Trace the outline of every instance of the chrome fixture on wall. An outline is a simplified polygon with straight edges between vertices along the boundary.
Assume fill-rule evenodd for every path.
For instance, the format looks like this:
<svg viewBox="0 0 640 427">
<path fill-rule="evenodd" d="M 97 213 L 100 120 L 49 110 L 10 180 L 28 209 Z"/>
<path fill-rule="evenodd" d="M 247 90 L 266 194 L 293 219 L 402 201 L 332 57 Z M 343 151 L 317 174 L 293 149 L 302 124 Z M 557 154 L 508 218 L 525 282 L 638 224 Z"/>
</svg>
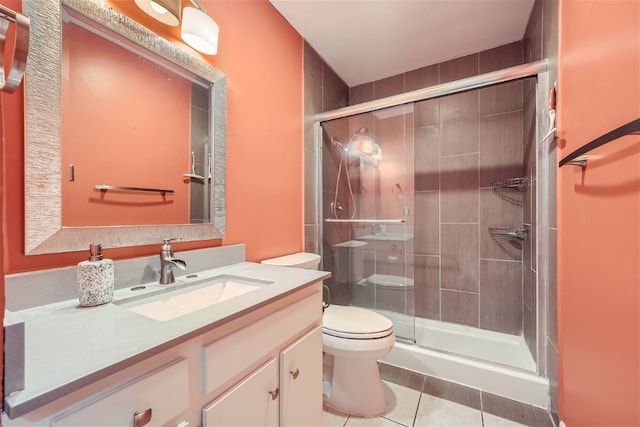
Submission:
<svg viewBox="0 0 640 427">
<path fill-rule="evenodd" d="M 136 5 L 151 17 L 169 26 L 177 26 L 180 24 L 181 4 L 181 0 L 135 0 Z"/>
<path fill-rule="evenodd" d="M 382 150 L 378 144 L 372 136 L 368 135 L 368 128 L 362 127 L 353 134 L 345 145 L 334 138 L 332 140 L 332 145 L 340 150 L 340 161 L 337 176 L 333 202 L 330 205 L 330 210 L 333 217 L 337 219 L 342 217 L 343 208 L 338 199 L 340 181 L 343 167 L 346 175 L 349 196 L 353 210 L 350 215 L 350 219 L 355 218 L 357 208 L 351 185 L 351 180 L 349 174 L 349 158 L 353 155 L 376 167 L 381 157 Z"/>
<path fill-rule="evenodd" d="M 368 128 L 364 127 L 360 127 L 350 138 L 346 145 L 344 145 L 337 140 L 332 141 L 335 146 L 343 150 L 347 154 L 356 156 L 362 158 L 377 167 L 377 161 L 381 160 L 382 152 L 381 148 L 373 136 L 368 135 Z"/>
<path fill-rule="evenodd" d="M 180 31 L 181 37 L 183 41 L 194 49 L 202 53 L 209 55 L 213 55 L 217 54 L 219 30 L 218 26 L 215 22 L 208 14 L 206 9 L 199 0 L 190 0 L 191 6 L 185 6 L 183 9 L 181 0 L 135 0 L 136 5 L 151 17 L 166 25 L 174 27 L 181 26 Z"/>
<path fill-rule="evenodd" d="M 29 45 L 29 35 L 30 19 L 26 16 L 0 5 L 0 90 L 5 92 L 12 93 L 18 88 L 24 75 Z M 5 45 L 10 22 L 16 23 L 16 33 L 15 46 L 9 72 L 5 79 L 4 65 L 5 51 Z"/>
<path fill-rule="evenodd" d="M 181 36 L 184 42 L 198 51 L 208 55 L 217 55 L 219 32 L 218 26 L 215 22 L 208 14 L 202 3 L 198 0 L 190 0 L 197 7 L 185 7 L 183 10 L 183 15 L 181 31 Z"/>
</svg>

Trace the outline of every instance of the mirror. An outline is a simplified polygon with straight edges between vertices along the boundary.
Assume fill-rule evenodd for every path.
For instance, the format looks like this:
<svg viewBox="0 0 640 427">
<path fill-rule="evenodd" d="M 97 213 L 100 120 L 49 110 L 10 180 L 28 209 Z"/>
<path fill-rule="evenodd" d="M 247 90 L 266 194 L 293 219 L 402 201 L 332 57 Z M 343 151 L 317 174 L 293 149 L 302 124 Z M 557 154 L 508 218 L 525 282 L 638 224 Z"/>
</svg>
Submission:
<svg viewBox="0 0 640 427">
<path fill-rule="evenodd" d="M 100 242 L 107 246 L 132 246 L 159 243 L 165 238 L 178 237 L 185 241 L 222 238 L 225 230 L 225 155 L 226 77 L 195 54 L 159 36 L 99 0 L 40 0 L 24 2 L 25 13 L 31 17 L 31 51 L 27 65 L 25 83 L 25 255 L 85 250 L 91 242 Z M 90 31 L 81 38 L 95 38 L 96 33 L 136 61 L 134 69 L 156 68 L 161 76 L 153 91 L 154 96 L 169 81 L 170 101 L 156 100 L 156 104 L 178 108 L 182 127 L 157 129 L 168 121 L 142 120 L 143 114 L 129 114 L 130 122 L 123 126 L 122 116 L 111 123 L 106 119 L 116 115 L 117 106 L 131 103 L 124 94 L 130 93 L 135 87 L 119 92 L 106 86 L 104 77 L 89 83 L 78 71 L 66 67 L 72 54 L 66 51 L 71 39 L 64 28 L 72 24 L 71 31 Z M 149 153 L 166 155 L 167 147 L 180 150 L 179 154 L 168 154 L 173 161 L 159 160 Z M 76 105 L 89 95 L 100 93 L 112 97 L 85 100 L 86 105 Z M 79 117 L 88 112 L 90 106 L 97 106 L 93 117 Z M 109 142 L 114 139 L 125 142 L 119 149 Z M 97 170 L 99 164 L 109 165 L 101 176 Z M 101 68 L 112 72 L 114 60 Z M 85 162 L 87 156 L 99 161 L 93 165 Z M 75 145 L 85 152 L 79 155 L 72 150 Z M 73 89 L 76 81 L 83 83 L 84 87 Z M 139 169 L 138 173 L 126 175 L 134 167 Z M 76 47 L 76 57 L 85 57 Z M 181 213 L 167 215 L 171 209 Z M 101 191 L 101 185 L 113 186 Z"/>
</svg>

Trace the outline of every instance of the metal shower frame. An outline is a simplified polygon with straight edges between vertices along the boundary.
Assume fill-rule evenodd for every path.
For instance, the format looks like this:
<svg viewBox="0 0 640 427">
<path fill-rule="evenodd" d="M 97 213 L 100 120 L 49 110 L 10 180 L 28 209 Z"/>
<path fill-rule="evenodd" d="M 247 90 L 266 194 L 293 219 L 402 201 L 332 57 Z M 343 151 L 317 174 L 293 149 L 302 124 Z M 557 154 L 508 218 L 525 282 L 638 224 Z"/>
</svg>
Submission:
<svg viewBox="0 0 640 427">
<path fill-rule="evenodd" d="M 537 78 L 536 101 L 536 181 L 541 182 L 540 178 L 547 176 L 547 163 L 544 157 L 547 140 L 540 141 L 540 136 L 546 133 L 545 128 L 548 108 L 546 95 L 555 82 L 549 82 L 549 60 L 541 60 L 437 85 L 316 114 L 314 118 L 314 148 L 316 155 L 314 195 L 317 222 L 316 249 L 323 256 L 323 209 L 322 189 L 319 185 L 322 181 L 322 122 L 375 111 L 401 105 L 440 97 L 522 79 L 533 77 Z M 537 343 L 537 358 L 538 376 L 547 377 L 546 348 L 546 340 L 542 332 L 546 334 L 547 326 L 549 267 L 548 262 L 539 263 L 538 273 L 537 296 L 538 306 L 536 335 Z M 537 224 L 537 254 L 549 254 L 549 237 L 545 231 L 549 224 L 548 199 L 549 193 L 546 185 L 537 185 Z M 536 261 L 541 259 L 536 254 Z"/>
</svg>

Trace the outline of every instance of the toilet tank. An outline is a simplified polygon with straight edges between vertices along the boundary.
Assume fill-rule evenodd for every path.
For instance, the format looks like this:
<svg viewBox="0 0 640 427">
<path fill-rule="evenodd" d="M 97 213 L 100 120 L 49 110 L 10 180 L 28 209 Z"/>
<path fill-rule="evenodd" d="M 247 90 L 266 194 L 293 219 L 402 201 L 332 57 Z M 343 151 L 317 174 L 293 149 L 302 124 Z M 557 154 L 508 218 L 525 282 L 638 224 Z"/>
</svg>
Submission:
<svg viewBox="0 0 640 427">
<path fill-rule="evenodd" d="M 260 262 L 263 264 L 283 266 L 317 270 L 319 266 L 321 258 L 320 255 L 306 252 L 301 252 L 274 258 L 266 259 Z"/>
</svg>

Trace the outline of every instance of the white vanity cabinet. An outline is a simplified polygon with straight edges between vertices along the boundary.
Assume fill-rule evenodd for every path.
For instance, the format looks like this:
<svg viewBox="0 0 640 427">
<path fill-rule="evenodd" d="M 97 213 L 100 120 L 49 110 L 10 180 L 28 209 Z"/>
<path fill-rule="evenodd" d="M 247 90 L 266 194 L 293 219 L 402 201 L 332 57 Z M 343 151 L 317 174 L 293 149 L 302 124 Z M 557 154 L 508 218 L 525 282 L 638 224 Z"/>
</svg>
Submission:
<svg viewBox="0 0 640 427">
<path fill-rule="evenodd" d="M 316 282 L 229 318 L 224 322 L 210 327 L 133 364 L 66 394 L 12 420 L 3 412 L 1 425 L 5 427 L 20 426 L 182 426 L 259 425 L 317 426 L 322 424 L 322 313 L 321 282 Z"/>
<path fill-rule="evenodd" d="M 319 326 L 283 350 L 280 355 L 280 425 L 285 426 L 322 426 L 322 327 Z"/>
<path fill-rule="evenodd" d="M 279 352 L 278 358 L 272 358 L 203 409 L 203 427 L 223 426 L 322 426 L 322 351 L 322 335 L 321 326 L 315 328 Z"/>
<path fill-rule="evenodd" d="M 322 424 L 322 346 L 320 290 L 313 294 L 286 306 L 236 332 L 203 346 L 203 391 L 210 396 L 215 396 L 214 400 L 203 409 L 203 426 L 222 425 L 287 425 L 296 426 L 307 425 L 316 426 Z"/>
<path fill-rule="evenodd" d="M 189 408 L 189 394 L 188 365 L 186 359 L 179 359 L 172 363 L 133 380 L 111 389 L 82 404 L 78 407 L 63 411 L 51 420 L 51 426 L 71 426 L 86 427 L 90 426 L 135 427 L 163 425 Z"/>
<path fill-rule="evenodd" d="M 133 369 L 127 369 L 42 407 L 16 419 L 9 419 L 4 413 L 1 425 L 5 427 L 22 426 L 88 427 L 92 426 L 129 427 L 176 425 L 186 419 L 190 404 L 190 366 L 188 358 L 171 356 L 161 358 L 163 362 L 157 363 L 156 359 L 142 362 Z"/>
<path fill-rule="evenodd" d="M 227 392 L 203 409 L 203 427 L 231 426 L 277 426 L 279 421 L 279 411 L 278 407 L 279 397 L 278 359 L 272 359 L 244 379 Z"/>
</svg>

